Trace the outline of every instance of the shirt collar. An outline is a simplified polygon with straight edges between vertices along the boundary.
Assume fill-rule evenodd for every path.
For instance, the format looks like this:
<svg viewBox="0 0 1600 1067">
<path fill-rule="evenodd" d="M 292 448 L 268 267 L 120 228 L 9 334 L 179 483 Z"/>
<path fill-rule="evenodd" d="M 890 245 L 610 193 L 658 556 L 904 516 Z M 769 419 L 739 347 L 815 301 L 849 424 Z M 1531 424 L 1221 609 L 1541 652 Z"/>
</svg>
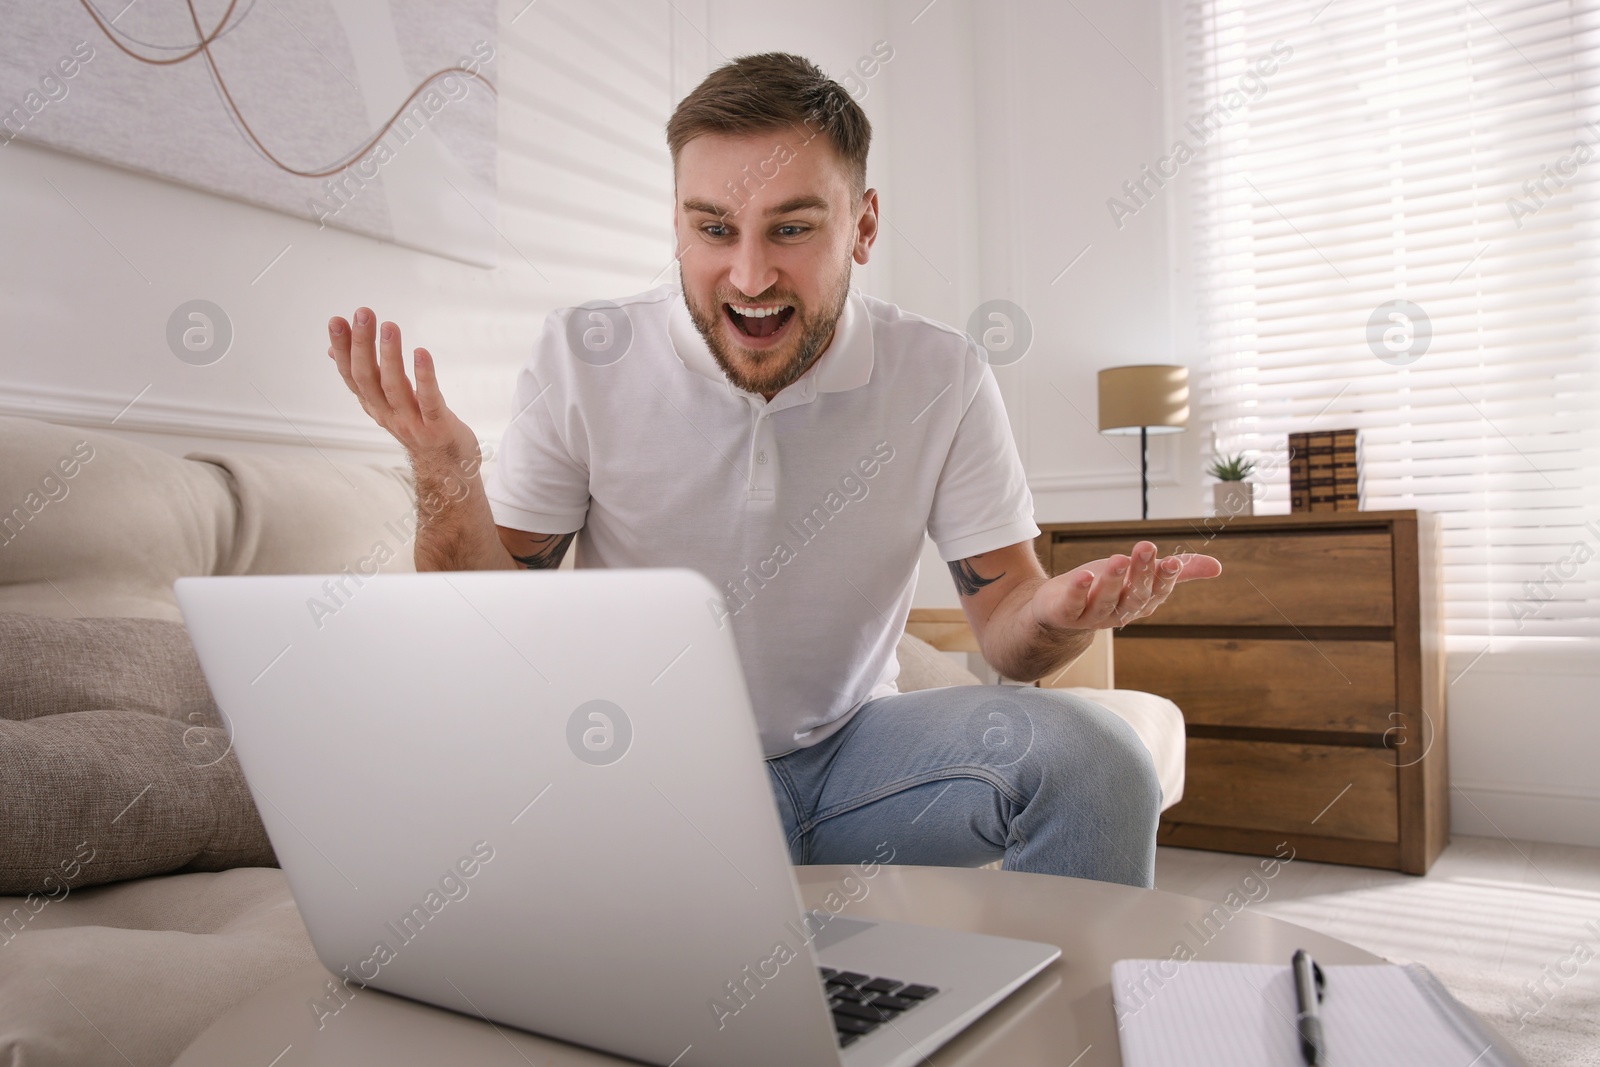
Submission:
<svg viewBox="0 0 1600 1067">
<path fill-rule="evenodd" d="M 860 290 L 851 287 L 828 347 L 801 378 L 772 398 L 774 404 L 795 390 L 808 401 L 817 393 L 845 391 L 868 383 L 874 363 L 874 347 L 870 320 Z M 681 288 L 673 301 L 668 324 L 669 338 L 675 355 L 685 367 L 727 387 L 731 393 L 763 399 L 759 394 L 740 389 L 728 381 L 690 317 Z"/>
</svg>

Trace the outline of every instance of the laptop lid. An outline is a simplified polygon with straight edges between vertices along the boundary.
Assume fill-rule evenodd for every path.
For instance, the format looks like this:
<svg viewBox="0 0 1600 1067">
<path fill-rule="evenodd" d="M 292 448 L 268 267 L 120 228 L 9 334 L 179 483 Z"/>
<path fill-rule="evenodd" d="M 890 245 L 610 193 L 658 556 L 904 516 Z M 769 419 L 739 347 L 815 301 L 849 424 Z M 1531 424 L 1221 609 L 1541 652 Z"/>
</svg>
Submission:
<svg viewBox="0 0 1600 1067">
<path fill-rule="evenodd" d="M 232 728 L 234 747 L 319 958 L 336 976 L 658 1065 L 837 1064 L 839 1057 L 812 956 L 797 922 L 802 912 L 731 631 L 716 625 L 716 589 L 698 572 L 677 568 L 181 578 L 174 589 L 207 679 Z"/>
</svg>

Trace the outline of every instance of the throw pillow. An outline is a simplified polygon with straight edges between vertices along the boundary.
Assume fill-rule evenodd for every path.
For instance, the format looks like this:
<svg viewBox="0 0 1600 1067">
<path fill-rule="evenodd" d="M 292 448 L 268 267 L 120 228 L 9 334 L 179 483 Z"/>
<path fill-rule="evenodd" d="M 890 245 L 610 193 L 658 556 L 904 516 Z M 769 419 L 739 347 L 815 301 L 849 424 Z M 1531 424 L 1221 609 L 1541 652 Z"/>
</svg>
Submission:
<svg viewBox="0 0 1600 1067">
<path fill-rule="evenodd" d="M 0 893 L 44 894 L 47 900 L 78 887 L 161 873 L 276 865 L 275 857 L 183 624 L 144 618 L 61 619 L 0 613 L 0 772 L 6 784 L 0 792 Z"/>
<path fill-rule="evenodd" d="M 0 614 L 0 719 L 23 720 L 78 711 L 111 708 L 155 714 L 183 722 L 186 726 L 219 727 L 223 725 L 184 625 L 161 619 L 125 618 L 62 619 L 18 614 Z"/>
<path fill-rule="evenodd" d="M 0 720 L 0 758 L 8 785 L 0 793 L 0 893 L 57 899 L 76 888 L 166 872 L 222 870 L 239 866 L 276 866 L 276 860 L 224 729 L 194 726 L 144 712 L 100 709 L 65 713 L 21 722 Z"/>
</svg>

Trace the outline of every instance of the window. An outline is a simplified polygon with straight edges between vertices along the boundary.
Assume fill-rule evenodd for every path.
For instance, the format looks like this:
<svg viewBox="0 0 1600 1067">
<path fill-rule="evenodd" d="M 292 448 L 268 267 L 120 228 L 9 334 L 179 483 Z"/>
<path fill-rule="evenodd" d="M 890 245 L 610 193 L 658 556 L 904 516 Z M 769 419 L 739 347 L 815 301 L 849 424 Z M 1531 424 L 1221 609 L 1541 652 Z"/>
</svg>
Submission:
<svg viewBox="0 0 1600 1067">
<path fill-rule="evenodd" d="M 1192 176 L 1193 250 L 1203 361 L 1198 404 L 1221 452 L 1247 451 L 1261 462 L 1267 511 L 1288 511 L 1286 434 L 1307 429 L 1360 428 L 1365 510 L 1424 508 L 1442 516 L 1447 632 L 1453 649 L 1477 650 L 1500 638 L 1600 637 L 1600 386 L 1597 382 L 1597 300 L 1600 276 L 1600 0 L 1537 3 L 1524 0 L 1341 0 L 1288 5 L 1279 0 L 1187 0 L 1185 22 L 1188 111 L 1173 156 Z"/>
</svg>

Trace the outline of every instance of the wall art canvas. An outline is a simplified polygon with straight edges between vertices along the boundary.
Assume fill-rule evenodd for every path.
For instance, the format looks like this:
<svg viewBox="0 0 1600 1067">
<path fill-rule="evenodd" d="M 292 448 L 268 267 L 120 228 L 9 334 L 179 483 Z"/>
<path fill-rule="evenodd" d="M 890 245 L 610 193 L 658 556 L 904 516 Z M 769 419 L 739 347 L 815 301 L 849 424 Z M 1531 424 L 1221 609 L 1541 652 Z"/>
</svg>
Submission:
<svg viewBox="0 0 1600 1067">
<path fill-rule="evenodd" d="M 497 257 L 495 0 L 159 0 L 0 0 L 0 161 L 6 145 L 21 140 L 157 176 L 315 221 L 478 265 L 493 266 Z"/>
</svg>

